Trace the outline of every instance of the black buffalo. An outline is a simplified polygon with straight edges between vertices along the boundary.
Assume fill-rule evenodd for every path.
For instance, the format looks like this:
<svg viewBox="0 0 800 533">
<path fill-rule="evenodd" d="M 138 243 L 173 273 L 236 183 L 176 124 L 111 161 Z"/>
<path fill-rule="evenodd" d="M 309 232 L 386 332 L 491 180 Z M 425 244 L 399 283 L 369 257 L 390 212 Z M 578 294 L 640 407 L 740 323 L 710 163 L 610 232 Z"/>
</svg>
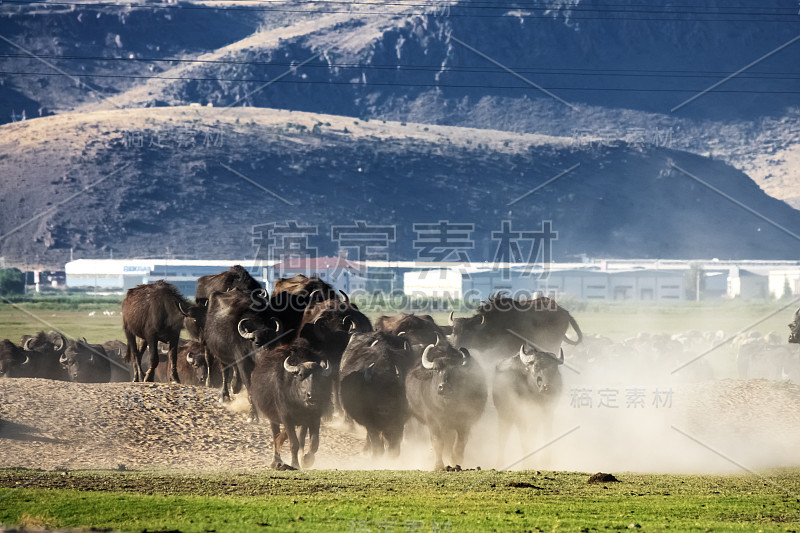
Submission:
<svg viewBox="0 0 800 533">
<path fill-rule="evenodd" d="M 434 322 L 433 318 L 429 315 L 419 315 L 402 313 L 392 316 L 381 316 L 375 322 L 375 330 L 384 331 L 392 334 L 405 336 L 412 345 L 424 344 L 425 346 L 435 343 L 437 339 L 437 335 L 443 337 L 445 334 L 444 330 Z"/>
<path fill-rule="evenodd" d="M 8 339 L 0 341 L 0 378 L 5 377 L 36 377 L 33 368 L 33 364 L 31 360 L 31 354 Z"/>
<path fill-rule="evenodd" d="M 271 349 L 261 349 L 256 356 L 256 364 L 251 377 L 251 397 L 258 413 L 270 421 L 274 447 L 273 469 L 285 466 L 279 454 L 282 443 L 288 437 L 292 454 L 291 467 L 299 468 L 298 454 L 304 446 L 306 430 L 310 438 L 309 451 L 303 456 L 302 467 L 307 468 L 312 467 L 319 444 L 319 432 L 321 417 L 330 403 L 332 384 L 332 372 L 327 362 L 322 360 L 307 340 L 300 338 L 290 344 Z M 303 429 L 302 443 L 297 434 L 297 426 Z"/>
<path fill-rule="evenodd" d="M 373 332 L 353 335 L 342 357 L 339 375 L 339 396 L 343 408 L 348 415 L 367 430 L 367 447 L 374 457 L 382 455 L 386 448 L 391 456 L 399 455 L 404 426 L 410 415 L 405 388 L 405 374 L 411 348 L 408 342 L 402 338 L 385 332 Z"/>
<path fill-rule="evenodd" d="M 531 300 L 512 299 L 504 296 L 497 296 L 482 304 L 479 308 L 477 314 L 469 318 L 454 318 L 452 312 L 450 316 L 455 345 L 465 347 L 500 356 L 516 352 L 521 342 L 533 345 L 540 350 L 558 354 L 563 341 L 574 346 L 582 341 L 582 333 L 577 323 L 568 311 L 558 306 L 554 300 L 544 297 Z M 576 331 L 577 339 L 570 339 L 566 334 L 570 326 Z"/>
<path fill-rule="evenodd" d="M 228 270 L 217 274 L 203 276 L 198 279 L 197 284 L 195 300 L 198 305 L 206 305 L 209 297 L 213 292 L 225 292 L 229 290 L 240 290 L 246 292 L 261 291 L 262 287 L 260 283 L 252 277 L 248 271 L 240 265 L 235 265 Z"/>
<path fill-rule="evenodd" d="M 281 321 L 268 311 L 268 306 L 260 301 L 254 301 L 252 295 L 239 291 L 215 292 L 210 295 L 204 330 L 204 343 L 206 348 L 221 365 L 222 375 L 221 400 L 226 401 L 230 399 L 230 387 L 231 369 L 236 367 L 240 379 L 250 395 L 250 376 L 255 366 L 254 354 L 261 347 L 291 340 L 297 334 L 295 330 L 285 330 Z M 251 401 L 251 420 L 255 420 L 257 416 Z"/>
<path fill-rule="evenodd" d="M 502 464 L 504 451 L 510 429 L 515 426 L 520 434 L 521 442 L 531 444 L 531 430 L 538 426 L 539 430 L 547 434 L 551 431 L 554 405 L 562 390 L 562 381 L 559 367 L 564 361 L 563 350 L 558 355 L 533 349 L 530 354 L 522 345 L 517 354 L 506 359 L 497 364 L 492 387 L 492 398 L 497 411 L 499 424 L 498 431 L 499 446 L 498 453 L 498 464 Z M 524 448 L 523 452 L 530 451 Z"/>
<path fill-rule="evenodd" d="M 82 340 L 68 340 L 66 349 L 60 358 L 60 362 L 68 374 L 70 381 L 86 383 L 101 383 L 125 381 L 130 381 L 131 372 L 128 366 L 116 350 L 107 352 L 101 344 L 90 344 L 83 338 Z"/>
<path fill-rule="evenodd" d="M 470 430 L 483 413 L 487 397 L 487 385 L 482 369 L 465 348 L 456 350 L 440 337 L 435 344 L 427 345 L 422 354 L 420 364 L 412 369 L 406 377 L 406 389 L 409 405 L 413 416 L 428 427 L 436 458 L 435 469 L 444 469 L 443 452 L 458 466 L 462 461 Z"/>
<path fill-rule="evenodd" d="M 59 360 L 68 345 L 65 337 L 60 333 L 52 331 L 47 333 L 42 331 L 34 335 L 23 336 L 21 346 L 30 356 L 30 366 L 27 371 L 31 377 L 39 377 L 48 379 L 68 381 L 68 377 Z"/>
</svg>

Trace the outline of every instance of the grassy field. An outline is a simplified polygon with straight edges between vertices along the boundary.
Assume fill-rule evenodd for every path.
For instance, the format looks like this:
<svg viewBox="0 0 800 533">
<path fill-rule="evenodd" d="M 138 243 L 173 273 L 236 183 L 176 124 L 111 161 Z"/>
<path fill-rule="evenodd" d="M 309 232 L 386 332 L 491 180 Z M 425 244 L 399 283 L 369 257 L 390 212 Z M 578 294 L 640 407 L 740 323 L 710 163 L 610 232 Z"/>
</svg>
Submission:
<svg viewBox="0 0 800 533">
<path fill-rule="evenodd" d="M 642 531 L 798 531 L 800 520 L 800 469 L 781 469 L 757 475 L 656 475 L 617 473 L 618 483 L 587 484 L 588 473 L 475 471 L 446 473 L 410 471 L 321 471 L 191 475 L 103 471 L 43 472 L 24 470 L 0 470 L 0 517 L 2 523 L 55 528 L 72 527 L 137 531 L 258 531 L 271 530 L 316 531 L 592 531 L 638 529 Z"/>
<path fill-rule="evenodd" d="M 681 305 L 658 306 L 618 305 L 603 305 L 573 312 L 584 333 L 602 334 L 617 340 L 642 332 L 659 333 L 675 333 L 690 330 L 724 331 L 728 335 L 743 329 L 780 309 L 784 304 L 775 302 L 769 303 L 744 304 L 739 302 L 722 302 L 713 304 L 685 303 Z M 8 338 L 18 342 L 21 336 L 45 329 L 57 328 L 74 337 L 85 337 L 91 342 L 103 342 L 114 339 L 125 340 L 121 325 L 119 301 L 111 300 L 107 302 L 95 300 L 84 303 L 69 302 L 53 304 L 49 302 L 27 303 L 0 303 L 0 339 Z M 788 336 L 787 324 L 791 321 L 794 309 L 786 308 L 753 328 L 763 333 L 775 330 L 781 337 Z M 439 324 L 447 324 L 449 313 L 432 313 Z M 383 313 L 367 311 L 368 316 L 373 319 Z M 113 316 L 103 315 L 104 311 L 115 312 Z M 457 316 L 468 316 L 465 312 Z"/>
</svg>

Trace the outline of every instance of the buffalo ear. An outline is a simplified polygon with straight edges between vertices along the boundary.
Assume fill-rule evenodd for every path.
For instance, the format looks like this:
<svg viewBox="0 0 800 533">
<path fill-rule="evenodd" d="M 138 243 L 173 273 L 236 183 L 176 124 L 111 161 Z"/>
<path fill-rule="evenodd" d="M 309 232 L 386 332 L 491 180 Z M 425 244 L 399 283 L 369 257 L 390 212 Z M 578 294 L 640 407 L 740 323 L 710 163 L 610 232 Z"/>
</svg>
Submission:
<svg viewBox="0 0 800 533">
<path fill-rule="evenodd" d="M 365 381 L 370 382 L 372 381 L 373 369 L 375 365 L 374 361 L 365 369 L 364 373 L 364 377 Z"/>
</svg>

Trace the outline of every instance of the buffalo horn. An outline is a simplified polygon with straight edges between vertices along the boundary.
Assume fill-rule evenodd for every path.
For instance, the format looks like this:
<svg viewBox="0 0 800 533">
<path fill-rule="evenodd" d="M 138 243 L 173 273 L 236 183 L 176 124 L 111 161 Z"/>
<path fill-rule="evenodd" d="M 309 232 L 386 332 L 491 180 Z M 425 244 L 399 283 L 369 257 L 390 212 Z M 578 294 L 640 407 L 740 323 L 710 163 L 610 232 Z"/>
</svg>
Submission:
<svg viewBox="0 0 800 533">
<path fill-rule="evenodd" d="M 179 300 L 176 302 L 179 310 L 183 316 L 189 316 L 188 314 L 188 310 L 184 308 L 184 302 L 183 302 Z"/>
<path fill-rule="evenodd" d="M 250 321 L 250 319 L 244 318 L 239 321 L 237 328 L 240 336 L 246 339 L 251 340 L 255 338 L 255 333 L 246 331 L 243 327 L 243 324 Z"/>
<path fill-rule="evenodd" d="M 22 347 L 24 351 L 30 351 L 30 346 L 31 342 L 35 339 L 31 338 L 27 338 Z"/>
<path fill-rule="evenodd" d="M 468 348 L 462 347 L 458 350 L 462 354 L 463 364 L 465 364 L 471 359 L 471 355 L 467 349 Z"/>
<path fill-rule="evenodd" d="M 375 339 L 370 345 L 369 347 L 371 348 L 377 345 L 380 341 L 379 339 Z"/>
<path fill-rule="evenodd" d="M 454 311 L 451 311 L 450 315 L 449 316 L 449 325 L 452 326 L 454 325 Z"/>
<path fill-rule="evenodd" d="M 320 366 L 322 370 L 322 374 L 324 377 L 328 377 L 332 375 L 333 369 L 330 364 L 328 360 L 325 360 L 320 363 Z"/>
<path fill-rule="evenodd" d="M 323 330 L 327 328 L 324 323 L 325 322 L 320 322 L 323 317 L 318 317 L 313 321 L 314 331 L 315 334 L 319 340 L 325 342 L 326 338 Z"/>
<path fill-rule="evenodd" d="M 67 346 L 67 340 L 64 335 L 59 333 L 58 335 L 60 343 L 56 349 L 57 352 L 64 352 Z"/>
<path fill-rule="evenodd" d="M 481 316 L 481 320 L 480 324 L 474 329 L 481 329 L 485 327 L 486 323 L 485 315 L 482 314 Z"/>
<path fill-rule="evenodd" d="M 188 351 L 186 356 L 186 360 L 189 364 L 194 365 L 194 360 L 193 355 L 191 351 Z"/>
<path fill-rule="evenodd" d="M 437 347 L 441 345 L 442 341 L 442 339 L 440 335 L 437 330 L 437 332 L 435 332 L 436 338 L 436 342 L 435 344 Z"/>
<path fill-rule="evenodd" d="M 21 365 L 24 366 L 29 364 L 30 362 L 30 358 L 27 354 L 25 359 L 26 360 L 22 362 Z"/>
<path fill-rule="evenodd" d="M 348 330 L 348 334 L 351 334 L 355 332 L 357 328 L 356 327 L 355 321 L 353 320 L 351 316 L 345 316 L 342 320 L 343 327 L 344 326 L 346 326 Z M 349 327 L 348 325 L 349 322 Z"/>
<path fill-rule="evenodd" d="M 339 290 L 343 298 L 343 300 L 345 304 L 349 304 L 350 302 L 349 296 L 343 290 Z"/>
<path fill-rule="evenodd" d="M 289 362 L 289 358 L 292 356 L 288 356 L 284 361 L 284 369 L 288 372 L 294 374 L 298 373 L 300 370 L 300 366 L 290 365 Z"/>
<path fill-rule="evenodd" d="M 430 370 L 434 368 L 433 362 L 429 360 L 428 356 L 430 352 L 434 347 L 434 345 L 430 343 L 423 352 L 421 361 L 422 365 L 425 369 Z"/>
<path fill-rule="evenodd" d="M 271 320 L 274 326 L 274 327 L 276 334 L 280 334 L 282 329 L 282 324 L 280 320 L 272 316 Z"/>
<path fill-rule="evenodd" d="M 534 353 L 533 355 L 529 354 L 525 351 L 525 345 L 523 344 L 520 348 L 519 354 L 520 360 L 521 360 L 523 364 L 528 365 L 532 363 L 534 359 Z"/>
<path fill-rule="evenodd" d="M 315 300 L 315 295 L 318 293 L 322 294 L 320 293 L 322 292 L 318 289 L 313 291 L 312 292 L 309 296 L 308 302 L 310 306 Z"/>
<path fill-rule="evenodd" d="M 564 358 L 563 347 L 562 349 L 561 347 L 560 352 L 558 359 L 557 359 L 559 364 L 563 364 L 564 362 Z"/>
<path fill-rule="evenodd" d="M 65 353 L 64 353 L 60 356 L 59 361 L 62 365 L 67 363 L 67 357 Z"/>
</svg>

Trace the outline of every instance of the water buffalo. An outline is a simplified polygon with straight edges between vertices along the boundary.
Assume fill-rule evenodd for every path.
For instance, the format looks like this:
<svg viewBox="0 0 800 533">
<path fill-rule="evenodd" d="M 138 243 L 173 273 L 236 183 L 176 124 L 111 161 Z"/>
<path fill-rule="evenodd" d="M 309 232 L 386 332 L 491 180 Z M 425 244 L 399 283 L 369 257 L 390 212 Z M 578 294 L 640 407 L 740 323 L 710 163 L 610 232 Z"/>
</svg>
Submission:
<svg viewBox="0 0 800 533">
<path fill-rule="evenodd" d="M 569 312 L 557 305 L 554 300 L 544 297 L 533 300 L 519 300 L 497 295 L 480 306 L 476 315 L 469 318 L 455 318 L 451 312 L 450 321 L 453 328 L 454 344 L 500 356 L 516 352 L 519 345 L 524 342 L 532 344 L 542 351 L 558 353 L 563 342 L 574 345 L 582 341 L 582 333 L 577 323 Z M 576 341 L 565 335 L 571 325 L 577 335 Z"/>
<path fill-rule="evenodd" d="M 268 344 L 289 341 L 297 334 L 295 330 L 286 330 L 280 320 L 268 312 L 268 306 L 258 301 L 255 306 L 251 295 L 241 291 L 213 292 L 209 297 L 209 302 L 204 331 L 204 341 L 206 349 L 218 359 L 223 371 L 222 376 L 221 401 L 230 400 L 229 384 L 231 373 L 227 371 L 236 366 L 239 376 L 250 395 L 250 376 L 255 365 L 253 356 L 257 349 Z M 257 416 L 251 401 L 251 419 L 255 420 Z"/>
<path fill-rule="evenodd" d="M 392 316 L 382 316 L 377 319 L 375 323 L 375 329 L 398 335 L 404 335 L 412 345 L 423 344 L 426 346 L 436 342 L 437 338 L 437 334 L 443 337 L 445 334 L 441 327 L 436 324 L 430 315 L 419 315 L 402 313 Z"/>
<path fill-rule="evenodd" d="M 119 357 L 116 351 L 107 352 L 101 344 L 89 344 L 84 338 L 82 340 L 68 340 L 66 349 L 60 358 L 60 362 L 67 372 L 70 381 L 86 383 L 101 383 L 125 381 L 129 381 L 131 373 L 129 368 L 121 357 Z"/>
<path fill-rule="evenodd" d="M 0 378 L 5 377 L 35 377 L 31 360 L 30 353 L 7 339 L 0 341 Z"/>
<path fill-rule="evenodd" d="M 342 406 L 348 415 L 367 430 L 367 447 L 374 457 L 381 456 L 386 448 L 391 456 L 398 456 L 403 436 L 404 426 L 410 415 L 405 388 L 405 367 L 411 347 L 402 337 L 383 332 L 354 333 L 342 357 L 339 376 L 339 394 Z"/>
<path fill-rule="evenodd" d="M 551 429 L 554 404 L 561 394 L 562 382 L 559 367 L 564 361 L 563 350 L 558 355 L 533 349 L 531 354 L 522 345 L 517 354 L 506 359 L 497 364 L 492 386 L 492 398 L 498 414 L 499 428 L 498 464 L 502 464 L 503 454 L 510 429 L 513 425 L 518 429 L 522 442 L 529 444 L 532 426 L 538 426 L 541 431 L 549 433 Z"/>
<path fill-rule="evenodd" d="M 246 292 L 260 291 L 263 289 L 260 283 L 252 277 L 248 271 L 240 265 L 234 265 L 229 270 L 216 274 L 203 276 L 198 279 L 197 284 L 195 300 L 197 304 L 205 306 L 208 301 L 208 297 L 214 292 L 225 292 L 229 290 L 240 290 Z"/>
<path fill-rule="evenodd" d="M 169 368 L 171 381 L 179 382 L 177 367 L 177 354 L 178 344 L 185 317 L 193 312 L 190 305 L 183 297 L 175 286 L 162 280 L 152 284 L 142 285 L 129 289 L 122 303 L 123 327 L 128 342 L 126 359 L 134 365 L 134 381 L 153 381 L 155 369 L 158 365 L 158 341 L 169 344 Z M 141 361 L 142 353 L 148 345 L 150 349 L 150 366 L 142 379 Z M 143 339 L 144 343 L 141 348 L 137 347 L 137 337 Z"/>
<path fill-rule="evenodd" d="M 443 451 L 447 453 L 452 461 L 458 466 L 462 461 L 470 430 L 483 413 L 487 397 L 487 387 L 485 377 L 479 365 L 470 355 L 466 348 L 456 350 L 440 337 L 435 344 L 428 345 L 422 353 L 420 365 L 413 368 L 406 377 L 406 393 L 412 415 L 429 428 L 435 456 L 435 469 L 440 470 L 444 468 Z"/>
<path fill-rule="evenodd" d="M 304 297 L 309 299 L 305 303 L 306 307 L 318 301 L 321 301 L 338 298 L 338 295 L 332 287 L 318 277 L 308 277 L 302 274 L 298 274 L 292 277 L 277 279 L 274 284 L 273 294 L 284 292 L 290 294 Z"/>
<path fill-rule="evenodd" d="M 256 362 L 251 381 L 251 396 L 258 413 L 270 421 L 274 447 L 273 469 L 284 466 L 280 454 L 281 445 L 288 435 L 292 455 L 291 466 L 299 469 L 298 455 L 301 449 L 301 443 L 296 430 L 299 426 L 308 431 L 310 438 L 309 451 L 303 456 L 302 467 L 307 468 L 312 467 L 319 442 L 320 419 L 330 401 L 332 384 L 331 369 L 326 361 L 320 359 L 307 340 L 300 338 L 289 344 L 270 349 L 261 349 L 256 355 Z"/>
<path fill-rule="evenodd" d="M 69 379 L 59 360 L 67 346 L 66 340 L 60 333 L 52 331 L 47 333 L 43 331 L 33 335 L 23 336 L 21 346 L 31 356 L 30 365 L 27 371 L 31 374 L 30 377 L 39 377 L 49 379 L 66 381 Z"/>
<path fill-rule="evenodd" d="M 800 307 L 795 312 L 792 322 L 788 326 L 790 329 L 790 334 L 788 340 L 789 343 L 800 344 Z"/>
<path fill-rule="evenodd" d="M 319 353 L 322 358 L 328 361 L 332 369 L 334 382 L 338 382 L 338 372 L 342 355 L 349 342 L 351 334 L 356 332 L 363 333 L 372 331 L 372 326 L 369 320 L 355 305 L 351 304 L 346 294 L 342 291 L 343 299 L 330 299 L 313 303 L 305 310 L 298 337 L 306 338 Z M 334 388 L 334 407 L 339 411 L 341 407 L 338 397 L 338 389 Z M 310 301 L 314 300 L 313 296 Z"/>
</svg>

